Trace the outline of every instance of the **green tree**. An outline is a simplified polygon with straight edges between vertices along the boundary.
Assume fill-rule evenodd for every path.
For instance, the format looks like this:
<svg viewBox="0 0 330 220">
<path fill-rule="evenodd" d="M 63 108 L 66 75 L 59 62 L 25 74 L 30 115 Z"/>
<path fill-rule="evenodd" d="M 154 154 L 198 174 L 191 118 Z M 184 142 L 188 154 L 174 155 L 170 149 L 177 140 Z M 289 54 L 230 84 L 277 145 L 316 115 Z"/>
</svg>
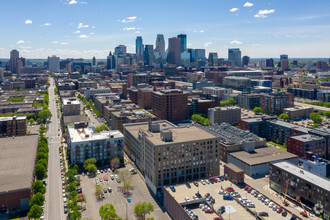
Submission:
<svg viewBox="0 0 330 220">
<path fill-rule="evenodd" d="M 99 210 L 99 214 L 102 219 L 103 220 L 121 220 L 122 218 L 117 215 L 119 214 L 117 214 L 113 204 L 106 204 L 102 206 L 101 206 Z"/>
<path fill-rule="evenodd" d="M 150 203 L 143 202 L 138 204 L 137 204 L 134 209 L 135 214 L 138 218 L 140 220 L 145 220 L 146 215 L 149 214 L 154 211 L 154 206 L 149 202 Z"/>
<path fill-rule="evenodd" d="M 46 168 L 41 164 L 37 164 L 35 168 L 35 175 L 38 180 L 42 180 L 47 177 L 47 175 Z"/>
<path fill-rule="evenodd" d="M 37 155 L 37 160 L 46 159 L 48 162 L 48 154 L 44 152 L 38 152 Z"/>
<path fill-rule="evenodd" d="M 98 199 L 101 198 L 101 194 L 103 193 L 102 187 L 99 185 L 95 185 L 95 194 Z"/>
<path fill-rule="evenodd" d="M 32 207 L 35 205 L 37 205 L 42 206 L 44 203 L 45 198 L 43 194 L 40 192 L 37 193 L 30 198 L 29 202 L 29 206 Z"/>
<path fill-rule="evenodd" d="M 287 114 L 283 113 L 279 116 L 279 119 L 281 119 L 285 121 L 289 121 L 289 116 Z"/>
<path fill-rule="evenodd" d="M 310 113 L 310 119 L 312 119 L 315 125 L 316 124 L 320 124 L 322 121 L 322 119 L 318 113 Z"/>
<path fill-rule="evenodd" d="M 86 202 L 86 199 L 84 195 L 82 194 L 78 194 L 76 197 L 76 201 L 81 203 L 80 207 L 81 206 L 82 207 L 83 202 Z"/>
<path fill-rule="evenodd" d="M 95 174 L 97 172 L 97 168 L 95 164 L 88 164 L 85 168 L 87 171 L 88 172 L 92 174 Z"/>
<path fill-rule="evenodd" d="M 86 170 L 85 166 L 86 167 L 88 166 L 86 165 L 92 164 L 96 164 L 97 160 L 94 158 L 90 158 L 85 160 L 83 165 Z"/>
<path fill-rule="evenodd" d="M 33 124 L 35 121 L 33 118 L 31 118 L 28 120 L 28 124 L 29 123 Z"/>
<path fill-rule="evenodd" d="M 77 186 L 74 182 L 71 182 L 67 185 L 66 190 L 69 192 L 71 192 L 76 190 Z"/>
<path fill-rule="evenodd" d="M 122 182 L 123 183 L 122 188 L 126 190 L 127 191 L 129 191 L 129 189 L 132 183 L 131 179 L 130 181 L 131 176 L 130 172 L 127 170 L 123 170 L 119 172 L 118 175 L 118 176 Z"/>
<path fill-rule="evenodd" d="M 44 186 L 42 181 L 40 180 L 36 180 L 32 185 L 34 195 L 35 194 L 37 194 L 39 192 L 43 194 L 46 192 L 46 188 Z"/>
<path fill-rule="evenodd" d="M 43 110 L 38 113 L 38 117 L 44 122 L 42 123 L 46 123 L 46 121 L 50 119 L 52 117 L 52 113 L 47 109 Z"/>
<path fill-rule="evenodd" d="M 330 118 L 330 111 L 326 111 L 322 114 L 328 118 Z"/>
<path fill-rule="evenodd" d="M 225 101 L 221 101 L 220 103 L 220 106 L 231 106 L 236 104 L 236 101 L 232 98 L 229 99 Z"/>
<path fill-rule="evenodd" d="M 203 124 L 206 126 L 209 126 L 210 124 L 210 120 L 209 119 L 205 119 Z"/>
<path fill-rule="evenodd" d="M 110 130 L 107 125 L 103 124 L 101 125 L 96 127 L 95 129 L 95 133 L 99 133 L 103 131 L 109 131 Z"/>
<path fill-rule="evenodd" d="M 259 114 L 263 113 L 263 111 L 261 107 L 255 107 L 253 110 L 253 111 L 255 114 Z"/>
<path fill-rule="evenodd" d="M 37 205 L 33 205 L 35 206 L 32 206 L 29 212 L 27 213 L 28 219 L 39 219 L 41 216 L 43 211 L 41 207 L 42 206 Z"/>
<path fill-rule="evenodd" d="M 110 163 L 111 166 L 114 170 L 115 168 L 115 172 L 120 166 L 120 159 L 117 157 L 116 157 L 112 159 Z"/>
<path fill-rule="evenodd" d="M 71 216 L 70 215 L 70 220 L 77 220 L 81 219 L 82 215 L 80 211 L 78 209 L 74 209 Z"/>
</svg>

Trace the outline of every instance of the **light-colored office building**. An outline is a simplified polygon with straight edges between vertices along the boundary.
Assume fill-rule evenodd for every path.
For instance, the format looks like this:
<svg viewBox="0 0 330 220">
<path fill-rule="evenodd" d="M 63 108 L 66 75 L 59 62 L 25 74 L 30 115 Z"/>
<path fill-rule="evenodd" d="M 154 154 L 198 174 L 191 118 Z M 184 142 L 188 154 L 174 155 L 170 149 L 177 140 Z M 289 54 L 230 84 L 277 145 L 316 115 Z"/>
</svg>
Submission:
<svg viewBox="0 0 330 220">
<path fill-rule="evenodd" d="M 209 108 L 208 112 L 208 116 L 211 124 L 212 125 L 216 123 L 219 124 L 223 122 L 226 122 L 232 125 L 237 125 L 239 120 L 241 119 L 241 108 L 234 106 L 230 107 L 221 107 Z"/>
<path fill-rule="evenodd" d="M 48 68 L 50 73 L 57 72 L 59 72 L 60 68 L 60 58 L 54 55 L 50 57 L 48 57 L 48 67 L 50 68 Z"/>
<path fill-rule="evenodd" d="M 186 182 L 219 175 L 219 153 L 218 138 L 214 135 L 201 128 L 192 125 L 184 126 L 176 126 L 165 120 L 163 121 L 147 122 L 128 124 L 124 124 L 125 150 L 127 154 L 136 165 L 144 176 L 148 187 L 155 195 L 162 192 L 163 186 Z"/>
<path fill-rule="evenodd" d="M 313 107 L 300 106 L 296 106 L 294 107 L 288 108 L 284 108 L 284 113 L 288 115 L 290 120 L 292 120 L 300 118 L 308 118 L 310 113 L 311 113 L 315 110 L 314 109 Z"/>
</svg>

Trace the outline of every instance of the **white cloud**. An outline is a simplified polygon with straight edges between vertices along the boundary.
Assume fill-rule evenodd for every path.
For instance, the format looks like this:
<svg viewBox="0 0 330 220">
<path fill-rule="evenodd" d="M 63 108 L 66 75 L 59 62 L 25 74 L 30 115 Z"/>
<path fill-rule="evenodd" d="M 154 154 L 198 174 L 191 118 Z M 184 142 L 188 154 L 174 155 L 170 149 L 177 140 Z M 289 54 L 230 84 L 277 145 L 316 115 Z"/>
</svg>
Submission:
<svg viewBox="0 0 330 220">
<path fill-rule="evenodd" d="M 142 29 L 143 28 L 131 27 L 125 27 L 121 30 L 127 31 L 136 30 Z"/>
<path fill-rule="evenodd" d="M 31 20 L 27 20 L 26 19 L 25 24 L 32 24 L 32 21 Z"/>
<path fill-rule="evenodd" d="M 238 8 L 232 8 L 228 11 L 233 12 L 239 11 L 238 10 Z"/>
<path fill-rule="evenodd" d="M 92 28 L 95 28 L 95 26 L 92 26 Z"/>
<path fill-rule="evenodd" d="M 96 33 L 92 32 L 91 31 L 90 35 L 94 35 Z"/>
<path fill-rule="evenodd" d="M 84 35 L 80 35 L 79 38 L 88 38 L 90 36 Z"/>
<path fill-rule="evenodd" d="M 20 49 L 31 49 L 33 47 L 29 46 L 20 46 Z"/>
<path fill-rule="evenodd" d="M 232 40 L 234 41 L 230 41 L 230 44 L 242 44 L 243 42 L 236 40 Z"/>
<path fill-rule="evenodd" d="M 57 41 L 52 41 L 51 43 L 56 44 L 60 43 Z"/>
<path fill-rule="evenodd" d="M 206 42 L 205 44 L 204 42 L 204 47 L 207 47 L 213 44 L 212 42 Z"/>
<path fill-rule="evenodd" d="M 257 43 L 256 43 L 255 43 L 250 46 L 255 47 L 257 47 L 261 45 Z"/>
<path fill-rule="evenodd" d="M 66 42 L 62 42 L 59 44 L 64 45 L 68 45 L 70 43 Z"/>
<path fill-rule="evenodd" d="M 77 28 L 79 29 L 82 28 L 88 28 L 90 26 L 88 25 L 84 25 L 83 23 L 79 23 Z"/>
<path fill-rule="evenodd" d="M 76 0 L 72 0 L 67 4 L 71 4 L 69 5 L 73 4 L 77 4 L 78 2 Z"/>
<path fill-rule="evenodd" d="M 75 31 L 74 33 L 78 34 L 82 32 L 79 30 Z"/>
<path fill-rule="evenodd" d="M 255 4 L 248 2 L 246 2 L 244 5 L 244 7 L 251 7 Z"/>
<path fill-rule="evenodd" d="M 137 34 L 142 33 L 139 31 L 134 32 Z"/>
<path fill-rule="evenodd" d="M 43 26 L 51 26 L 51 23 L 44 23 Z"/>
<path fill-rule="evenodd" d="M 266 10 L 259 10 L 259 11 L 258 13 L 254 15 L 254 17 L 259 18 L 265 18 L 269 15 L 268 14 L 274 13 L 275 11 L 275 9 L 269 9 L 271 10 L 264 9 Z"/>
<path fill-rule="evenodd" d="M 20 40 L 15 43 L 17 44 L 25 44 L 25 41 L 24 40 Z"/>
<path fill-rule="evenodd" d="M 125 18 L 127 19 L 119 20 L 120 21 L 123 23 L 128 23 L 133 22 L 138 18 L 135 16 L 131 16 L 129 17 Z"/>
</svg>

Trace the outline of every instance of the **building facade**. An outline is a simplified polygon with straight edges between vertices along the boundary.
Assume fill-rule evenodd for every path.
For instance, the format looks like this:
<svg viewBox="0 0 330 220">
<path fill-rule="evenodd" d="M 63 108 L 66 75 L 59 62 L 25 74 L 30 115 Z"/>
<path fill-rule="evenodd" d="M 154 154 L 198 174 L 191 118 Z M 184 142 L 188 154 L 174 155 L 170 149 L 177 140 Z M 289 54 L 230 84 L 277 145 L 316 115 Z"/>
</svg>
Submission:
<svg viewBox="0 0 330 220">
<path fill-rule="evenodd" d="M 69 116 L 76 115 L 80 115 L 80 101 L 76 98 L 70 98 L 66 99 L 65 97 L 62 102 L 62 108 L 63 116 Z"/>
<path fill-rule="evenodd" d="M 211 125 L 216 124 L 216 123 L 219 124 L 223 122 L 226 122 L 232 125 L 237 125 L 239 120 L 241 119 L 241 108 L 234 106 L 232 107 L 220 107 L 210 108 L 208 111 L 208 117 L 210 121 Z"/>
<path fill-rule="evenodd" d="M 26 116 L 15 116 L 13 117 L 0 117 L 0 137 L 8 137 L 15 136 L 26 135 L 27 127 L 27 123 Z"/>
</svg>

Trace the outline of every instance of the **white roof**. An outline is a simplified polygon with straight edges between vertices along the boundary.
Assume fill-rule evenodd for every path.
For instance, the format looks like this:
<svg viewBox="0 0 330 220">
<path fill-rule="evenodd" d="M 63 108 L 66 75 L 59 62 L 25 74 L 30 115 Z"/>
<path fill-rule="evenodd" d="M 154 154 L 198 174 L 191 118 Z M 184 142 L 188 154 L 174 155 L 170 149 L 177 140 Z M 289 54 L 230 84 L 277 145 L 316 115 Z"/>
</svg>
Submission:
<svg viewBox="0 0 330 220">
<path fill-rule="evenodd" d="M 73 127 L 69 127 L 68 130 L 70 135 L 71 141 L 71 143 L 89 141 L 102 140 L 114 138 L 122 138 L 124 137 L 122 133 L 119 131 L 118 130 L 104 131 L 100 133 L 94 133 L 92 128 L 90 127 L 86 128 L 76 129 Z"/>
</svg>

